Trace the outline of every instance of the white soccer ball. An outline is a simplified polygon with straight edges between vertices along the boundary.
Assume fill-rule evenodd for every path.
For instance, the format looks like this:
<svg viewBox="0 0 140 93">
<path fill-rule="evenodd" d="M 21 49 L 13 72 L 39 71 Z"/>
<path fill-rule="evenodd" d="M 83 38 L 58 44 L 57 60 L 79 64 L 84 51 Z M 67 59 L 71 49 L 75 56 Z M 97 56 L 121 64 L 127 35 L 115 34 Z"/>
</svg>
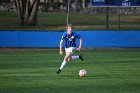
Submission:
<svg viewBox="0 0 140 93">
<path fill-rule="evenodd" d="M 79 72 L 79 76 L 81 77 L 85 77 L 87 75 L 87 71 L 83 69 L 82 68 Z"/>
</svg>

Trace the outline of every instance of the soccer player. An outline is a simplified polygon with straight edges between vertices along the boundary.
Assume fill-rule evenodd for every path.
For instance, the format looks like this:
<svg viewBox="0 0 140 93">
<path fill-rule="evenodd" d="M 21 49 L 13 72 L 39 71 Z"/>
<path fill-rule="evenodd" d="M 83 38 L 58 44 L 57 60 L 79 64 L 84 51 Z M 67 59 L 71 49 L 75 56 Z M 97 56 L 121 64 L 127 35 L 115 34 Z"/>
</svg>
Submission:
<svg viewBox="0 0 140 93">
<path fill-rule="evenodd" d="M 60 49 L 59 54 L 62 55 L 63 54 L 62 47 L 62 43 L 65 42 L 65 50 L 66 54 L 62 63 L 60 67 L 60 69 L 55 73 L 59 74 L 67 63 L 68 62 L 72 60 L 79 59 L 81 59 L 83 62 L 84 60 L 82 56 L 82 54 L 81 54 L 78 56 L 73 56 L 73 52 L 76 50 L 80 51 L 82 47 L 82 39 L 80 35 L 74 32 L 73 33 L 73 29 L 72 25 L 68 25 L 66 28 L 67 31 L 63 33 L 62 37 L 60 41 Z M 80 41 L 79 46 L 80 47 L 76 48 L 76 40 L 79 39 Z"/>
</svg>

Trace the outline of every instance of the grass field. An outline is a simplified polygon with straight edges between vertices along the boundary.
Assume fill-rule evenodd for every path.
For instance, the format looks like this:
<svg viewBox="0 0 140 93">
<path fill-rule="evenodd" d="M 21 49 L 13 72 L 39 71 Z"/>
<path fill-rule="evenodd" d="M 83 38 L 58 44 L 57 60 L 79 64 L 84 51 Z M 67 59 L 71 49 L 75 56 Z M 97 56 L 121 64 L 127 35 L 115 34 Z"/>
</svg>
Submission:
<svg viewBox="0 0 140 93">
<path fill-rule="evenodd" d="M 69 63 L 67 65 L 59 76 L 55 73 L 56 71 L 59 67 L 63 58 L 63 56 L 59 56 L 58 54 L 58 50 L 44 50 L 36 51 L 32 50 L 26 51 L 1 51 L 0 54 L 0 93 L 140 93 L 140 49 L 114 49 L 112 50 L 109 49 L 105 50 L 83 50 L 85 61 L 83 62 L 79 61 L 81 60 L 72 61 Z M 78 76 L 78 71 L 81 69 L 85 69 L 88 73 L 87 77 L 82 78 Z M 77 54 L 79 53 L 74 53 Z"/>
<path fill-rule="evenodd" d="M 53 13 L 49 12 L 45 13 L 39 12 L 38 15 L 38 25 L 34 26 L 22 26 L 18 24 L 18 22 L 17 17 L 15 12 L 1 11 L 0 12 L 0 29 L 3 30 L 7 29 L 20 30 L 65 30 L 66 22 L 66 13 Z M 105 30 L 106 28 L 106 18 L 105 14 L 90 14 L 76 13 L 72 13 L 70 16 L 70 21 L 74 26 L 76 30 Z M 138 14 L 132 15 L 127 15 L 121 14 L 120 30 L 140 30 L 140 16 Z M 111 14 L 110 17 L 110 30 L 118 30 L 119 28 L 118 15 L 114 14 Z"/>
</svg>

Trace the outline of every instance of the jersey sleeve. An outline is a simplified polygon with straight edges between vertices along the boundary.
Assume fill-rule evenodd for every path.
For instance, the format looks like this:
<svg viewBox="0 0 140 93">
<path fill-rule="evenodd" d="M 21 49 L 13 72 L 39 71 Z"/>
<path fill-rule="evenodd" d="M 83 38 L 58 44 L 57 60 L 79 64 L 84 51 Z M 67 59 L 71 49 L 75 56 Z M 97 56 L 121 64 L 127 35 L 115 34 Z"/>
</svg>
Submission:
<svg viewBox="0 0 140 93">
<path fill-rule="evenodd" d="M 61 38 L 61 40 L 64 40 L 66 38 L 66 34 L 64 32 Z"/>
</svg>

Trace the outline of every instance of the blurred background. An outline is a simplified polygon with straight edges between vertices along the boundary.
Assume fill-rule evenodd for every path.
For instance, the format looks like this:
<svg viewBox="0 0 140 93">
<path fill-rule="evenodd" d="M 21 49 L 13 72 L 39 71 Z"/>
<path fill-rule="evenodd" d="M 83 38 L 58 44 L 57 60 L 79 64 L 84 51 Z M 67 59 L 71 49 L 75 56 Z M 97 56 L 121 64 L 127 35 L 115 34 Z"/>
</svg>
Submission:
<svg viewBox="0 0 140 93">
<path fill-rule="evenodd" d="M 65 30 L 67 16 L 67 12 L 68 0 L 0 0 L 0 29 L 10 29 L 28 30 L 32 29 L 37 30 Z M 109 23 L 109 28 L 107 28 L 106 23 L 106 7 L 95 7 L 91 6 L 90 0 L 71 0 L 70 5 L 70 22 L 74 25 L 76 30 L 106 30 L 104 29 L 113 30 L 140 30 L 140 7 L 113 7 L 109 8 L 109 20 L 108 25 Z M 30 20 L 30 22 L 28 21 L 26 20 Z"/>
<path fill-rule="evenodd" d="M 68 2 L 70 0 L 0 0 L 0 93 L 140 93 L 140 0 L 71 0 Z M 82 50 L 80 53 L 82 53 L 85 60 L 86 61 L 81 63 L 80 60 L 70 62 L 58 77 L 55 72 L 57 71 L 63 59 L 64 55 L 62 56 L 59 55 L 59 43 L 63 33 L 66 29 L 67 23 L 71 23 L 74 27 L 74 31 L 82 36 L 83 41 Z M 85 69 L 88 73 L 87 77 L 83 78 L 79 78 L 78 71 L 81 69 Z M 75 55 L 79 55 L 79 51 L 75 51 Z M 77 46 L 79 42 L 77 39 Z"/>
</svg>

